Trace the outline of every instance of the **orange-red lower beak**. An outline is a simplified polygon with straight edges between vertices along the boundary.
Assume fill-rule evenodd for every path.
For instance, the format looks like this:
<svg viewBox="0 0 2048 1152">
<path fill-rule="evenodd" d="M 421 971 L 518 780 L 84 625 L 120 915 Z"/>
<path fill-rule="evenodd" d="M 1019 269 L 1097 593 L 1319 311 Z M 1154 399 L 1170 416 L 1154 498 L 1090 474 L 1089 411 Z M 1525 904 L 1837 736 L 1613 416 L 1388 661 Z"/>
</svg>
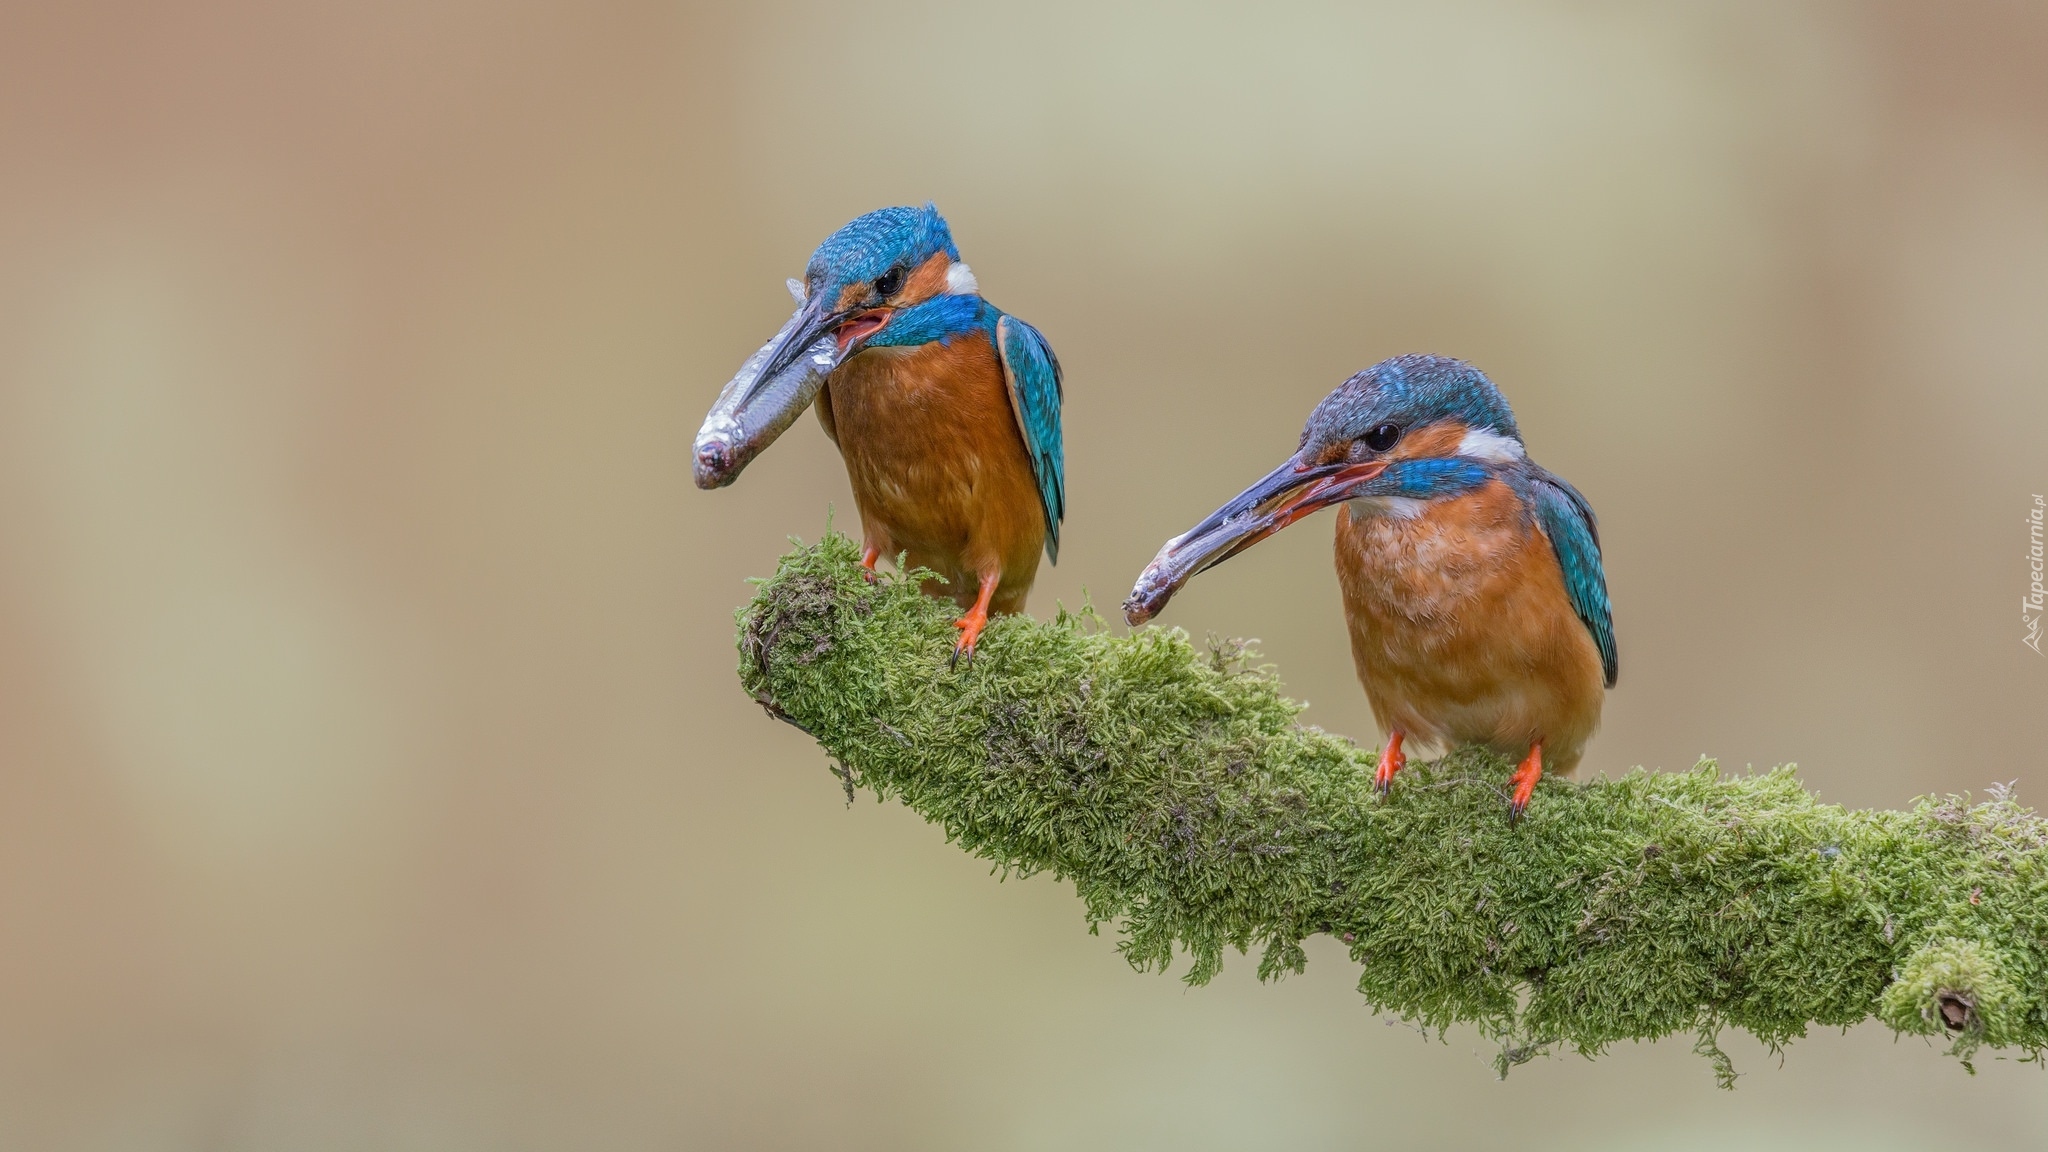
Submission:
<svg viewBox="0 0 2048 1152">
<path fill-rule="evenodd" d="M 1232 554 L 1314 512 L 1349 498 L 1355 487 L 1382 474 L 1389 465 L 1389 461 L 1380 459 L 1367 462 L 1340 466 L 1333 472 L 1319 475 L 1302 486 L 1286 492 L 1273 504 L 1271 512 L 1272 523 L 1260 531 L 1255 539 L 1244 541 Z"/>
<path fill-rule="evenodd" d="M 840 354 L 843 358 L 853 346 L 866 340 L 887 325 L 895 310 L 890 308 L 879 308 L 853 316 L 841 324 L 835 331 Z"/>
</svg>

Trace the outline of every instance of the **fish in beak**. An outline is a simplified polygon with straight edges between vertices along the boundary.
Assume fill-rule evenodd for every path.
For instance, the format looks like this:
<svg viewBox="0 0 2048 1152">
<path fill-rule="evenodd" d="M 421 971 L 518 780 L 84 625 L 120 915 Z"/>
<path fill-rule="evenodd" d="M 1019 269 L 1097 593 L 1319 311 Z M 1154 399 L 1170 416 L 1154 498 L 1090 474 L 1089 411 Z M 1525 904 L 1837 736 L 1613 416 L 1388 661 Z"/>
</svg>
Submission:
<svg viewBox="0 0 2048 1152">
<path fill-rule="evenodd" d="M 786 284 L 799 307 L 779 332 L 749 360 L 723 390 L 700 431 L 695 447 L 694 474 L 698 487 L 709 489 L 729 485 L 752 458 L 759 454 L 807 408 L 832 370 L 856 353 L 891 320 L 896 308 L 872 307 L 833 311 L 822 293 L 808 297 L 803 283 L 792 278 Z"/>
<path fill-rule="evenodd" d="M 1241 493 L 1187 532 L 1168 541 L 1142 573 L 1123 607 L 1127 622 L 1136 627 L 1154 618 L 1185 582 L 1316 511 L 1346 501 L 1360 494 L 1359 489 L 1380 476 L 1392 461 L 1385 459 L 1317 465 L 1296 455 Z"/>
<path fill-rule="evenodd" d="M 699 488 L 712 489 L 731 484 L 750 460 L 764 450 L 812 403 L 827 377 L 844 358 L 843 344 L 835 330 L 844 318 L 822 317 L 805 298 L 802 284 L 792 279 L 788 287 L 800 306 L 775 336 L 748 359 L 722 391 L 706 418 L 694 444 L 694 479 Z"/>
</svg>

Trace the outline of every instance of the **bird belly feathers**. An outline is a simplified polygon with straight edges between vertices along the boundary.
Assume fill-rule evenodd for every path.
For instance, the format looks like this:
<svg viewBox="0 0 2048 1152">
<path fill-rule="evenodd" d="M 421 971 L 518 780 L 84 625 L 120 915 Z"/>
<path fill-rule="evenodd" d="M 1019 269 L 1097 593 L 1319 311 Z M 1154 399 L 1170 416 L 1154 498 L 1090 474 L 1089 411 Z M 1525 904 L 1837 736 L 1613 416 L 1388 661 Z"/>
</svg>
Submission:
<svg viewBox="0 0 2048 1152">
<path fill-rule="evenodd" d="M 1476 742 L 1517 759 L 1540 740 L 1551 771 L 1571 772 L 1597 724 L 1604 693 L 1598 646 L 1571 607 L 1555 552 L 1509 486 L 1497 479 L 1474 491 L 1414 507 L 1344 509 L 1336 533 L 1337 566 L 1357 671 L 1379 725 L 1441 748 Z"/>
<path fill-rule="evenodd" d="M 818 402 L 821 418 L 842 452 L 867 543 L 892 560 L 902 551 L 909 567 L 929 567 L 949 582 L 931 591 L 971 605 L 983 573 L 1001 573 L 992 608 L 998 612 L 1019 612 L 1035 575 L 1046 526 L 1035 477 L 1011 408 L 1000 363 L 987 336 L 978 332 L 914 347 L 869 348 L 835 370 Z"/>
</svg>

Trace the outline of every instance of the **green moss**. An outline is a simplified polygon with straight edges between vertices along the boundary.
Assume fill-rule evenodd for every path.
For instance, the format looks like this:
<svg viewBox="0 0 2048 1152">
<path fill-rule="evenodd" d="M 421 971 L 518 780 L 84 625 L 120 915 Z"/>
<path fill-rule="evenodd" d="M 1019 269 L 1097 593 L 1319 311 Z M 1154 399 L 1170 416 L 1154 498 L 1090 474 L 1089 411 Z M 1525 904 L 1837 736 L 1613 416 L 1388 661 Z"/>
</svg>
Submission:
<svg viewBox="0 0 2048 1152">
<path fill-rule="evenodd" d="M 1118 924 L 1123 954 L 1139 969 L 1166 969 L 1179 949 L 1191 962 L 1184 979 L 1200 985 L 1220 970 L 1226 950 L 1259 950 L 1262 979 L 1303 970 L 1303 939 L 1320 932 L 1341 939 L 1361 966 L 1359 989 L 1372 1006 L 1434 1030 L 1469 1022 L 1502 1045 L 1501 1069 L 1554 1045 L 1594 1054 L 1614 1042 L 1693 1032 L 1725 1082 L 1732 1076 L 1713 1036 L 1731 1024 L 1772 1045 L 1876 1015 L 1901 1032 L 1947 1036 L 1961 1059 L 1983 1045 L 2040 1055 L 2048 1029 L 2048 826 L 1997 790 L 1986 803 L 1928 799 L 1909 812 L 1853 811 L 1816 802 L 1788 769 L 1728 779 L 1709 762 L 1675 775 L 1644 772 L 1579 785 L 1547 779 L 1519 827 L 1507 822 L 1508 763 L 1472 748 L 1408 768 L 1384 801 L 1371 791 L 1372 752 L 1294 720 L 1300 708 L 1236 645 L 1195 646 L 1177 629 L 1114 635 L 1090 614 L 994 621 L 971 665 L 948 669 L 955 609 L 898 578 L 864 581 L 853 542 L 837 534 L 788 554 L 740 615 L 740 680 L 768 709 L 812 733 L 855 785 L 908 804 L 965 849 L 1019 875 L 1048 871 L 1075 884 L 1092 927 Z"/>
</svg>

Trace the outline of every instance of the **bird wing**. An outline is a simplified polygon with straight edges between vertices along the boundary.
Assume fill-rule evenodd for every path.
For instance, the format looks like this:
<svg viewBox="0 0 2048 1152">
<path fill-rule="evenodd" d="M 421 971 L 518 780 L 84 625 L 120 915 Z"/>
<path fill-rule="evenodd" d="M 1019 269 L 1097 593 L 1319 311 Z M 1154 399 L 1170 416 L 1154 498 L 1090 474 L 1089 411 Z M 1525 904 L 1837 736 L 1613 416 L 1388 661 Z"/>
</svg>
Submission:
<svg viewBox="0 0 2048 1152">
<path fill-rule="evenodd" d="M 995 342 L 1003 368 L 1009 399 L 1035 474 L 1047 526 L 1045 546 L 1048 557 L 1057 563 L 1059 529 L 1064 513 L 1063 447 L 1061 426 L 1062 378 L 1057 358 L 1038 330 L 1006 313 L 997 318 Z"/>
<path fill-rule="evenodd" d="M 1583 495 L 1562 479 L 1537 468 L 1534 487 L 1537 514 L 1557 556 L 1572 607 L 1594 638 L 1602 659 L 1605 685 L 1612 688 L 1618 676 L 1618 658 L 1595 515 Z"/>
</svg>

